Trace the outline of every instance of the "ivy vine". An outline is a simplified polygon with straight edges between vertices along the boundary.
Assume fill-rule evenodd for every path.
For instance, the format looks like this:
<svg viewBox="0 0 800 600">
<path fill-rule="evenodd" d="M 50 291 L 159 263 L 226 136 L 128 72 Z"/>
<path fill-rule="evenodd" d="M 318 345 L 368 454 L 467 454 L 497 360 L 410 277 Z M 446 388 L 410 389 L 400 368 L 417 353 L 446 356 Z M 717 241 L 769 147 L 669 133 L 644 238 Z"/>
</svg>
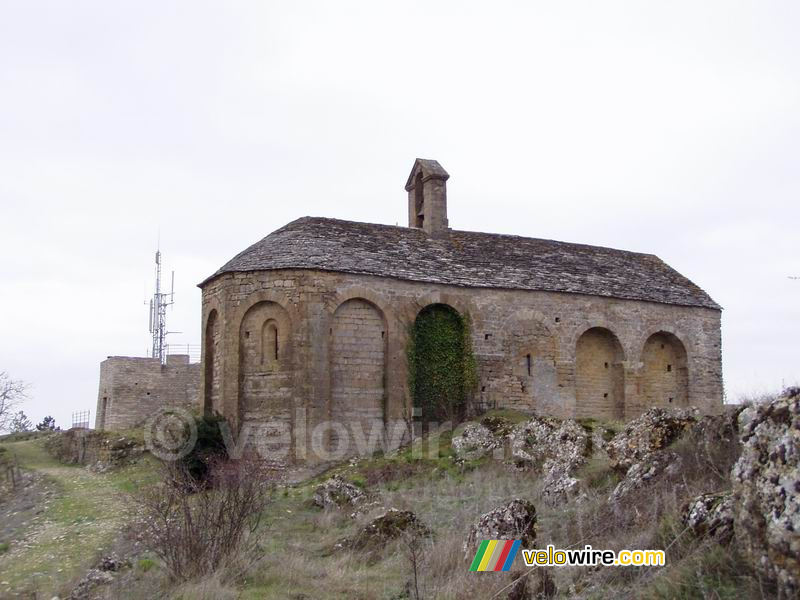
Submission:
<svg viewBox="0 0 800 600">
<path fill-rule="evenodd" d="M 462 421 L 469 412 L 471 399 L 478 382 L 476 364 L 472 349 L 470 320 L 468 315 L 464 317 L 447 305 L 435 304 L 422 310 L 411 328 L 408 347 L 409 387 L 413 394 L 414 406 L 421 409 L 423 423 L 451 421 L 455 423 Z"/>
</svg>

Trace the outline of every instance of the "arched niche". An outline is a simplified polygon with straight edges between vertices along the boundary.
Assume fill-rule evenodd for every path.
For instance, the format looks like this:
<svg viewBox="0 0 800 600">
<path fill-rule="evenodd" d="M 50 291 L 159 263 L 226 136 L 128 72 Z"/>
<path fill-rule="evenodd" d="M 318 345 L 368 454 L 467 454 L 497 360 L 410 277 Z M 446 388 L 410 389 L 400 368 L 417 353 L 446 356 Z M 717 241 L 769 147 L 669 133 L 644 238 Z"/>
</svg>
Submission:
<svg viewBox="0 0 800 600">
<path fill-rule="evenodd" d="M 675 406 L 684 407 L 688 406 L 688 365 L 686 349 L 681 340 L 672 333 L 661 331 L 650 336 L 645 342 L 642 352 L 642 361 L 643 365 L 641 377 L 643 399 L 646 407 L 658 406 L 663 407 Z"/>
<path fill-rule="evenodd" d="M 206 323 L 204 339 L 204 398 L 203 411 L 206 416 L 210 416 L 215 412 L 221 412 L 220 399 L 220 384 L 221 358 L 219 350 L 220 334 L 219 314 L 216 309 L 212 309 L 209 313 Z"/>
<path fill-rule="evenodd" d="M 352 298 L 339 305 L 333 315 L 330 333 L 331 394 L 330 409 L 331 419 L 345 427 L 331 431 L 330 448 L 335 452 L 341 442 L 336 431 L 346 430 L 350 435 L 348 454 L 357 451 L 352 433 L 355 427 L 360 427 L 365 439 L 370 439 L 372 431 L 376 428 L 383 434 L 385 410 L 387 328 L 385 316 L 375 304 L 363 298 Z"/>
<path fill-rule="evenodd" d="M 581 418 L 585 417 L 615 419 L 621 419 L 624 415 L 624 374 L 623 363 L 625 359 L 623 349 L 616 335 L 608 329 L 595 327 L 587 330 L 579 337 L 576 346 L 576 417 Z"/>
</svg>

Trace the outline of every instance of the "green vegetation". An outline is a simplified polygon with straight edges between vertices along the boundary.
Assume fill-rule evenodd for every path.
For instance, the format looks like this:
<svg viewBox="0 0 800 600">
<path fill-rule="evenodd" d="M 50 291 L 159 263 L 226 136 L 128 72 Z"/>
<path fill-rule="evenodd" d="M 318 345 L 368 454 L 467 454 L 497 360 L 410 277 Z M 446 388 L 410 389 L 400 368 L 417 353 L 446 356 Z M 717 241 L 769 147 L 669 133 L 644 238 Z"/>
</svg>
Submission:
<svg viewBox="0 0 800 600">
<path fill-rule="evenodd" d="M 423 309 L 412 326 L 407 353 L 409 365 L 409 388 L 414 392 L 414 407 L 421 407 L 423 423 L 438 422 L 460 422 L 467 414 L 469 401 L 477 383 L 476 365 L 472 350 L 469 316 L 464 318 L 448 305 L 436 304 Z"/>
<path fill-rule="evenodd" d="M 148 558 L 142 558 L 137 561 L 137 569 L 143 573 L 145 573 L 152 569 L 156 564 L 155 560 Z"/>
<path fill-rule="evenodd" d="M 396 452 L 345 462 L 304 483 L 278 488 L 253 535 L 261 549 L 260 558 L 235 579 L 211 572 L 199 580 L 178 584 L 169 581 L 164 565 L 150 551 L 130 557 L 133 565 L 122 588 L 126 598 L 258 599 L 262 598 L 405 599 L 411 575 L 406 540 L 399 539 L 367 552 L 341 547 L 342 540 L 351 540 L 386 507 L 412 511 L 433 533 L 423 540 L 419 576 L 422 597 L 449 600 L 471 597 L 489 598 L 510 580 L 506 577 L 468 572 L 463 547 L 467 532 L 479 515 L 516 497 L 533 499 L 537 510 L 538 546 L 568 547 L 578 542 L 598 548 L 666 548 L 667 566 L 650 569 L 557 569 L 551 573 L 562 597 L 568 597 L 571 589 L 587 598 L 714 598 L 763 597 L 757 582 L 733 546 L 725 547 L 688 535 L 680 516 L 686 495 L 709 490 L 716 474 L 702 465 L 682 470 L 680 487 L 669 481 L 646 488 L 614 509 L 608 505 L 608 496 L 620 479 L 603 453 L 595 450 L 576 474 L 583 484 L 580 501 L 570 500 L 549 505 L 540 498 L 541 475 L 515 470 L 487 456 L 474 460 L 460 460 L 451 447 L 452 432 L 433 432 Z M 6 538 L 0 548 L 1 598 L 15 592 L 46 597 L 62 593 L 110 548 L 131 517 L 126 493 L 144 489 L 157 481 L 156 461 L 144 458 L 136 464 L 103 474 L 57 462 L 44 452 L 42 438 L 0 444 L 0 456 L 13 454 L 24 468 L 36 471 L 54 485 L 58 493 L 44 505 L 45 511 L 20 534 L 25 544 Z M 335 473 L 354 483 L 379 502 L 362 510 L 321 511 L 312 504 L 315 487 Z M 498 427 L 525 420 L 525 415 L 506 410 L 489 412 L 480 419 Z M 674 446 L 686 460 L 699 453 L 690 440 Z M 586 420 L 580 423 L 590 431 L 606 431 L 616 425 Z M 716 462 L 719 473 L 726 473 L 729 457 L 697 457 Z"/>
<path fill-rule="evenodd" d="M 208 473 L 210 462 L 224 455 L 225 447 L 221 427 L 225 420 L 222 416 L 217 415 L 213 416 L 195 416 L 195 423 L 197 431 L 197 440 L 191 451 L 182 460 L 188 472 L 196 482 L 204 481 Z M 187 425 L 186 437 L 189 435 Z"/>
<path fill-rule="evenodd" d="M 34 514 L 19 536 L 27 543 L 18 546 L 12 543 L 11 549 L 0 556 L 0 570 L 3 574 L 0 586 L 0 596 L 5 596 L 12 590 L 18 593 L 38 593 L 50 597 L 92 565 L 103 548 L 108 548 L 127 523 L 128 511 L 123 492 L 143 486 L 154 481 L 152 462 L 144 459 L 137 464 L 106 474 L 95 474 L 82 467 L 60 463 L 51 457 L 44 449 L 44 439 L 37 437 L 26 441 L 2 442 L 7 454 L 14 455 L 23 469 L 38 471 L 57 493 L 55 498 L 44 503 L 39 514 Z"/>
</svg>

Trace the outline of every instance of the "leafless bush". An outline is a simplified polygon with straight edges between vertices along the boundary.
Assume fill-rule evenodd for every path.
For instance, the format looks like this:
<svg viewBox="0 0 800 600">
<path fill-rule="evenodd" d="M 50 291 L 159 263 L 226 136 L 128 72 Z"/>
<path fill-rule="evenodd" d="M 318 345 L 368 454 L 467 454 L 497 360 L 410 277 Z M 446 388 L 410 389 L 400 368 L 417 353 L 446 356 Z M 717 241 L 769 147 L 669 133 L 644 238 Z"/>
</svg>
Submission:
<svg viewBox="0 0 800 600">
<path fill-rule="evenodd" d="M 237 461 L 217 462 L 211 465 L 208 478 L 204 483 L 197 482 L 180 462 L 165 463 L 163 482 L 142 492 L 138 497 L 144 511 L 145 533 L 152 551 L 163 561 L 171 577 L 178 581 L 196 580 L 215 572 L 224 581 L 230 581 L 240 576 L 260 555 L 255 533 L 261 516 L 269 501 L 273 487 L 271 479 L 257 461 L 242 459 Z"/>
</svg>

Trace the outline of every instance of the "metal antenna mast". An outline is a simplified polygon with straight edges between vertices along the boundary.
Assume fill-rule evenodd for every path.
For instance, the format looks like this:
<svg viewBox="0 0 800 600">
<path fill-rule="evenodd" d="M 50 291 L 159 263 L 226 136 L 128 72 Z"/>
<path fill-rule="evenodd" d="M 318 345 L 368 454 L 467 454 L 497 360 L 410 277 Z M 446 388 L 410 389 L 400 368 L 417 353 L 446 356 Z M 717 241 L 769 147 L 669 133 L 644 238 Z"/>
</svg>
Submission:
<svg viewBox="0 0 800 600">
<path fill-rule="evenodd" d="M 166 325 L 166 308 L 174 304 L 174 270 L 172 272 L 170 293 L 162 293 L 161 288 L 161 254 L 159 248 L 155 254 L 156 272 L 156 279 L 155 292 L 150 302 L 150 324 L 149 329 L 152 336 L 152 350 L 151 357 L 158 358 L 164 364 L 166 347 L 165 340 L 168 333 Z"/>
</svg>

